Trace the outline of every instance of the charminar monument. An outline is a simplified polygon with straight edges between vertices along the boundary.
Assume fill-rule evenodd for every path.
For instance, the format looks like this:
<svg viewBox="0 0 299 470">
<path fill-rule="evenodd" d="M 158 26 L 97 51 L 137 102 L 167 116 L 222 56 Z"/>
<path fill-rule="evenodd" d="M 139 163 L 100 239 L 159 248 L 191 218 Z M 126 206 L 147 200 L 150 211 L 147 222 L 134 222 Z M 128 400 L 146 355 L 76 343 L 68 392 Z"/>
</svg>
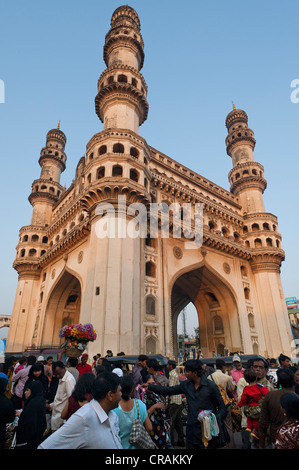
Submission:
<svg viewBox="0 0 299 470">
<path fill-rule="evenodd" d="M 126 354 L 159 353 L 169 356 L 177 356 L 177 317 L 190 301 L 197 309 L 202 351 L 205 357 L 226 351 L 277 357 L 282 352 L 291 356 L 292 337 L 280 275 L 281 264 L 285 257 L 276 216 L 266 211 L 262 197 L 267 185 L 262 164 L 254 160 L 255 134 L 248 126 L 248 116 L 244 110 L 233 108 L 226 118 L 226 151 L 232 162 L 232 168 L 228 176 L 230 191 L 226 190 L 154 148 L 139 134 L 139 128 L 148 117 L 147 86 L 141 71 L 144 61 L 144 46 L 138 14 L 130 6 L 120 6 L 112 15 L 110 29 L 105 38 L 103 54 L 106 67 L 98 81 L 98 90 L 95 100 L 95 111 L 103 125 L 103 130 L 92 136 L 86 146 L 86 153 L 78 162 L 72 185 L 66 189 L 60 183 L 60 176 L 67 166 L 66 137 L 59 125 L 48 132 L 38 162 L 41 168 L 40 175 L 33 181 L 29 201 L 32 206 L 32 216 L 28 226 L 21 227 L 13 266 L 18 273 L 18 282 L 6 347 L 6 353 L 20 352 L 29 347 L 59 347 L 62 341 L 58 334 L 61 327 L 69 323 L 92 323 L 98 335 L 96 342 L 87 345 L 90 356 L 111 349 L 115 354 L 123 350 Z M 196 224 L 196 208 L 202 208 L 201 223 Z M 146 209 L 145 217 L 137 223 L 140 206 Z M 190 215 L 186 230 L 184 206 Z"/>
</svg>

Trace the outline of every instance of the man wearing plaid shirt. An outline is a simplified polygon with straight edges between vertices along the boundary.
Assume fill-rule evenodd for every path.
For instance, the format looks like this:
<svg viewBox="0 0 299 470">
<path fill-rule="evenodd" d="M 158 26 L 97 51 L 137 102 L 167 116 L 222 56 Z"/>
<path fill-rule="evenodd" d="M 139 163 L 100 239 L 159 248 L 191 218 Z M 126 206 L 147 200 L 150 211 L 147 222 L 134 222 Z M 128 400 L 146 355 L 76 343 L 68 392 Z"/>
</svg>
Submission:
<svg viewBox="0 0 299 470">
<path fill-rule="evenodd" d="M 170 433 L 171 439 L 172 444 L 181 447 L 185 447 L 183 428 L 183 425 L 181 417 L 181 413 L 184 406 L 183 401 L 181 395 L 171 395 L 169 401 L 169 405 L 168 409 L 169 415 L 171 419 L 171 429 Z M 173 360 L 169 360 L 167 364 L 167 368 L 169 372 L 169 387 L 175 386 L 180 384 L 180 383 L 176 369 L 176 362 Z M 178 439 L 177 443 L 174 443 L 174 430 L 176 430 L 178 435 Z"/>
</svg>

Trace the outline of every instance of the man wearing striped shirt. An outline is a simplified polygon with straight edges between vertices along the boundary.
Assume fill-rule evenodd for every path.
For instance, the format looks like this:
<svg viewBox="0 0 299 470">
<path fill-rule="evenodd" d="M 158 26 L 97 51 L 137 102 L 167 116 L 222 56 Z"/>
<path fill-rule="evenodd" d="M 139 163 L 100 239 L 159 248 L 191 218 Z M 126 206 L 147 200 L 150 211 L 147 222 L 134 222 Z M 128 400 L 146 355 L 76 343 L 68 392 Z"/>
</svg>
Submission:
<svg viewBox="0 0 299 470">
<path fill-rule="evenodd" d="M 183 425 L 181 417 L 181 413 L 184 406 L 183 401 L 181 395 L 172 395 L 169 399 L 169 407 L 168 409 L 171 420 L 171 429 L 170 433 L 171 439 L 172 444 L 181 447 L 185 447 L 183 428 Z M 173 360 L 169 360 L 167 364 L 167 368 L 169 372 L 169 387 L 175 386 L 180 384 L 180 383 L 176 369 L 176 362 Z M 175 435 L 174 430 L 176 430 L 178 437 L 178 441 L 174 444 L 174 437 Z"/>
</svg>

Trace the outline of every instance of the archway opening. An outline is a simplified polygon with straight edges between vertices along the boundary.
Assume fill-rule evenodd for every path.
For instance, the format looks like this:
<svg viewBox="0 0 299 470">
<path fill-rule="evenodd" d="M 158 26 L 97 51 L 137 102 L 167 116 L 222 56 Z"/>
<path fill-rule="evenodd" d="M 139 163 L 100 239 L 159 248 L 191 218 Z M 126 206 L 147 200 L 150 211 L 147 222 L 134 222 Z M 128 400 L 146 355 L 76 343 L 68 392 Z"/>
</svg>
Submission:
<svg viewBox="0 0 299 470">
<path fill-rule="evenodd" d="M 178 318 L 181 313 L 189 304 L 193 305 L 197 313 L 198 321 L 198 331 L 200 342 L 200 348 L 204 357 L 211 357 L 214 355 L 224 355 L 243 350 L 237 305 L 233 293 L 229 287 L 219 275 L 206 266 L 188 271 L 176 279 L 172 288 L 171 297 L 172 329 L 172 335 L 173 353 L 176 358 L 179 358 L 178 338 Z"/>
<path fill-rule="evenodd" d="M 63 339 L 59 337 L 59 332 L 62 326 L 73 323 L 79 323 L 81 302 L 81 288 L 79 280 L 66 270 L 58 281 L 51 293 L 47 303 L 44 322 L 41 344 L 44 345 L 56 347 L 60 345 L 63 341 Z"/>
</svg>

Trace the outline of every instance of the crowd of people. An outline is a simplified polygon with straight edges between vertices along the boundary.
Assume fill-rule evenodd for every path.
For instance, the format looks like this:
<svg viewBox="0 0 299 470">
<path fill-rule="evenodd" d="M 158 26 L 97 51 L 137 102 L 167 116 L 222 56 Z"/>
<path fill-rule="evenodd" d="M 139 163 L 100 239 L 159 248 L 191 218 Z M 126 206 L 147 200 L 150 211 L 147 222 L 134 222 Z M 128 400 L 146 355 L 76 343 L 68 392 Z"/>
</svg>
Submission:
<svg viewBox="0 0 299 470">
<path fill-rule="evenodd" d="M 31 356 L 19 358 L 11 356 L 0 367 L 0 449 L 130 449 L 149 448 L 160 450 L 177 448 L 192 449 L 217 448 L 234 449 L 236 432 L 242 436 L 242 449 L 299 449 L 299 368 L 291 364 L 291 359 L 281 353 L 278 360 L 256 357 L 243 365 L 240 357 L 235 354 L 232 359 L 232 367 L 228 367 L 223 358 L 215 358 L 215 368 L 205 364 L 204 357 L 184 361 L 184 376 L 179 374 L 176 361 L 168 359 L 166 371 L 162 369 L 157 359 L 141 355 L 131 371 L 127 365 L 115 365 L 107 359 L 114 354 L 109 350 L 104 358 L 99 353 L 91 359 L 84 353 L 80 358 L 64 357 L 63 352 L 54 362 L 53 357 Z M 151 438 L 142 445 L 136 440 L 135 426 L 137 418 L 141 421 L 143 432 Z M 184 411 L 187 415 L 185 423 L 183 417 Z"/>
</svg>

